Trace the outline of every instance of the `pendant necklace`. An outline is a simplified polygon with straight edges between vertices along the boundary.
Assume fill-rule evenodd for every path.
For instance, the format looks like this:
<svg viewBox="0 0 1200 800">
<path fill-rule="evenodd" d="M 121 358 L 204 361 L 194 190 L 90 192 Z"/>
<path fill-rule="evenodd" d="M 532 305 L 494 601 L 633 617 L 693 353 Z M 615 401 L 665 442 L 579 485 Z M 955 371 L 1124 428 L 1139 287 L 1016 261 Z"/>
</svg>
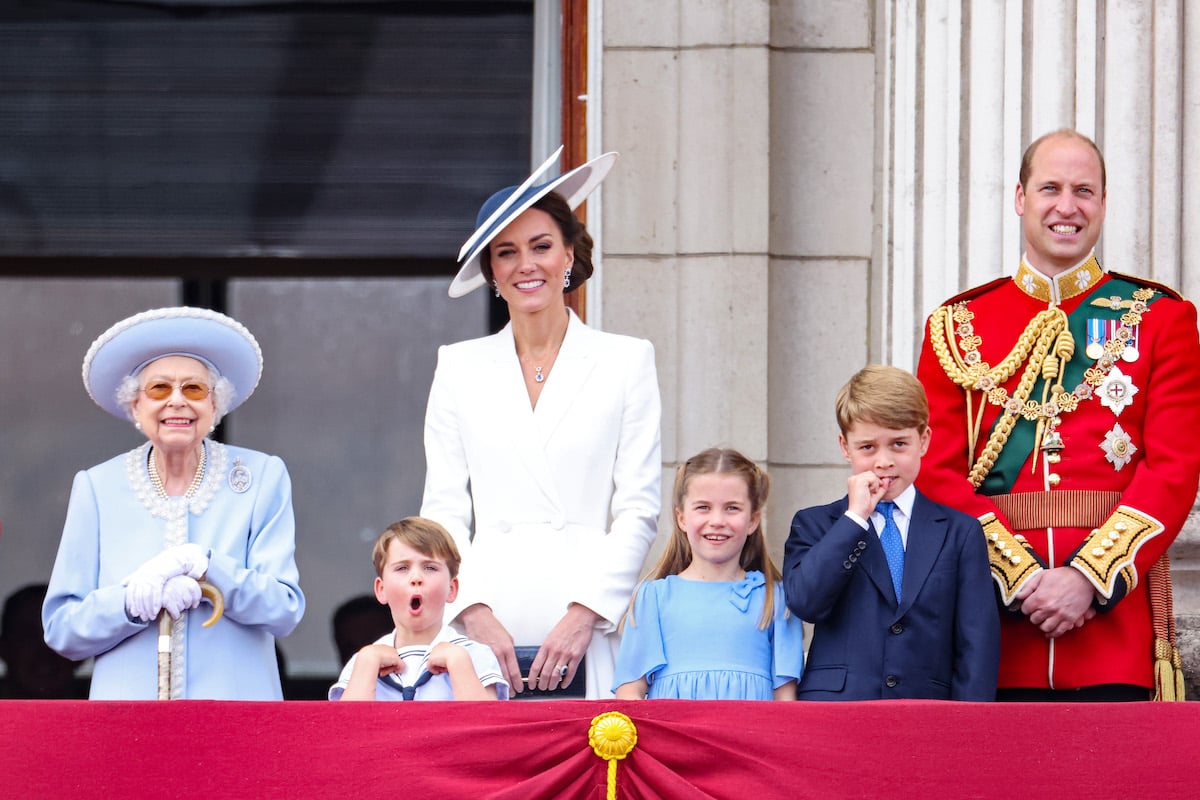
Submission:
<svg viewBox="0 0 1200 800">
<path fill-rule="evenodd" d="M 545 378 L 542 366 L 537 366 L 535 369 L 535 374 L 534 379 L 536 383 L 540 383 L 544 382 Z"/>
</svg>

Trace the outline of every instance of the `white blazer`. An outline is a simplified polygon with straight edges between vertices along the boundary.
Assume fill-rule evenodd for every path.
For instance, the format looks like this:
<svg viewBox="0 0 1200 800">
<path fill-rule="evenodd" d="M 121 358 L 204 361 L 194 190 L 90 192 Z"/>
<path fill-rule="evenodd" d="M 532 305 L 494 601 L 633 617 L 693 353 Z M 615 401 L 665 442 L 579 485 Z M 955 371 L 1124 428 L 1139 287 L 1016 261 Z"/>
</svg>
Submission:
<svg viewBox="0 0 1200 800">
<path fill-rule="evenodd" d="M 568 331 L 535 408 L 531 409 L 510 326 L 491 336 L 441 347 L 426 414 L 425 439 L 427 469 L 421 515 L 442 523 L 453 535 L 463 557 L 458 598 L 448 611 L 450 619 L 475 602 L 489 605 L 520 646 L 539 645 L 572 601 L 587 606 L 602 617 L 588 652 L 588 697 L 608 696 L 617 642 L 615 630 L 627 607 L 645 557 L 654 540 L 661 501 L 660 400 L 652 346 L 648 341 L 591 330 L 570 312 Z"/>
</svg>

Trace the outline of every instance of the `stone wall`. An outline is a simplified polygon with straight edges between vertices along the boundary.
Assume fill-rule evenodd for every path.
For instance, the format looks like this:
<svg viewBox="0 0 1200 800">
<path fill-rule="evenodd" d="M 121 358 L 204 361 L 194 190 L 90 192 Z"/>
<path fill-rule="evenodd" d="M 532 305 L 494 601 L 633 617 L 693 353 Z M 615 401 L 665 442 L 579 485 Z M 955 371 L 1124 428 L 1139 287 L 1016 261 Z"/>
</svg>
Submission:
<svg viewBox="0 0 1200 800">
<path fill-rule="evenodd" d="M 596 6 L 594 95 L 599 97 L 600 149 L 620 150 L 623 157 L 602 191 L 602 280 L 589 299 L 589 317 L 608 330 L 644 336 L 655 343 L 664 404 L 664 485 L 669 491 L 674 465 L 707 445 L 730 445 L 767 464 L 774 484 L 764 529 L 778 558 L 794 510 L 844 494 L 846 477 L 832 407 L 836 390 L 868 361 L 914 368 L 925 315 L 947 296 L 1014 270 L 1023 246 L 1012 199 L 1021 152 L 1034 135 L 1069 125 L 1095 136 L 1106 153 L 1110 194 L 1101 254 L 1110 268 L 1146 275 L 1200 295 L 1200 271 L 1182 269 L 1200 259 L 1200 105 L 1182 87 L 1200 83 L 1200 14 L 1184 14 L 1184 3 L 975 0 L 590 0 Z M 1176 606 L 1192 694 L 1200 692 L 1200 520 L 1193 518 L 1175 546 Z"/>
<path fill-rule="evenodd" d="M 1170 550 L 1177 627 L 1178 645 L 1183 657 L 1188 700 L 1200 699 L 1200 508 L 1194 508 L 1184 528 Z"/>
</svg>

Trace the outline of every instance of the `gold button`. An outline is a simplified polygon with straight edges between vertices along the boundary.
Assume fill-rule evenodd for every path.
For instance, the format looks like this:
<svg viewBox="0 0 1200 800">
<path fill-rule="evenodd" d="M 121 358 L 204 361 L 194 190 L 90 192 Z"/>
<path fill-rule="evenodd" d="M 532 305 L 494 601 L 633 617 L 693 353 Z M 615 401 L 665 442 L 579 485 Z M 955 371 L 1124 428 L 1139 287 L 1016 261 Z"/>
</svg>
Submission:
<svg viewBox="0 0 1200 800">
<path fill-rule="evenodd" d="M 1101 541 L 1100 545 L 1106 549 L 1111 549 L 1114 543 L 1109 539 L 1106 538 Z"/>
<path fill-rule="evenodd" d="M 1124 521 L 1119 521 L 1114 525 L 1117 531 L 1123 532 L 1127 530 L 1127 525 Z"/>
<path fill-rule="evenodd" d="M 1018 534 L 1014 536 L 1014 538 L 1017 542 L 1022 543 L 1026 542 L 1028 540 L 1022 535 Z"/>
<path fill-rule="evenodd" d="M 1104 556 L 1105 552 L 1104 548 L 1100 547 L 1095 547 L 1097 548 L 1093 548 L 1092 553 L 1095 556 L 1099 557 Z"/>
<path fill-rule="evenodd" d="M 1052 487 L 1058 486 L 1061 481 L 1060 476 L 1056 473 L 1050 473 L 1047 478 L 1048 483 Z"/>
<path fill-rule="evenodd" d="M 1058 464 L 1061 460 L 1061 455 L 1057 453 L 1052 452 L 1047 454 L 1046 459 L 1048 464 Z"/>
<path fill-rule="evenodd" d="M 1003 558 L 1007 559 L 1007 558 L 1011 557 L 1012 553 L 1011 549 L 1005 548 L 1007 549 L 1002 550 L 1001 554 Z"/>
<path fill-rule="evenodd" d="M 1022 560 L 1021 556 L 1017 555 L 1013 555 L 1010 559 L 1010 563 L 1015 566 L 1020 564 Z"/>
</svg>

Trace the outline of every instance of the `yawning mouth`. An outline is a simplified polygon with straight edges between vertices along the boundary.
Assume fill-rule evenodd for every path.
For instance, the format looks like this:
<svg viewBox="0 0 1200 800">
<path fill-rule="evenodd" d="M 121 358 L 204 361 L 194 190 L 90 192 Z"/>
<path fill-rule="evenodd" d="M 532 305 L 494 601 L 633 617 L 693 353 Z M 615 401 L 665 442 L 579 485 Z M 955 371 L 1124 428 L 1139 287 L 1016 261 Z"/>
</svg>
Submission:
<svg viewBox="0 0 1200 800">
<path fill-rule="evenodd" d="M 410 609 L 414 611 L 419 611 L 422 604 L 422 600 L 421 596 L 417 595 L 411 598 L 410 603 Z"/>
</svg>

